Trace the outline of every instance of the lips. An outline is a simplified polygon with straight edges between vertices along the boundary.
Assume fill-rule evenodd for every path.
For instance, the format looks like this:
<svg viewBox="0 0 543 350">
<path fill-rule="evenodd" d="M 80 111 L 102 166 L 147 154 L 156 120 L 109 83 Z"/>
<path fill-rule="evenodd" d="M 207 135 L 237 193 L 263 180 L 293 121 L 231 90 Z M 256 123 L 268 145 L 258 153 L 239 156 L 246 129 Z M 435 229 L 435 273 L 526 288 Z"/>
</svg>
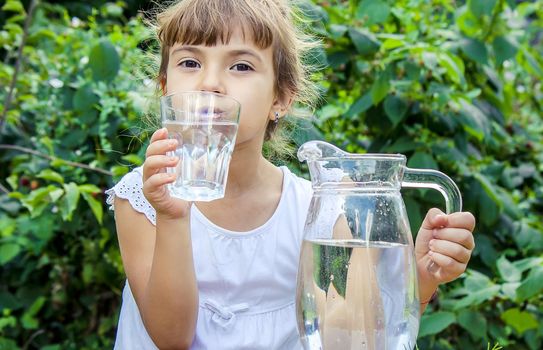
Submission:
<svg viewBox="0 0 543 350">
<path fill-rule="evenodd" d="M 222 109 L 205 107 L 200 109 L 199 109 L 198 113 L 200 117 L 212 119 L 217 119 L 223 116 L 225 112 Z"/>
</svg>

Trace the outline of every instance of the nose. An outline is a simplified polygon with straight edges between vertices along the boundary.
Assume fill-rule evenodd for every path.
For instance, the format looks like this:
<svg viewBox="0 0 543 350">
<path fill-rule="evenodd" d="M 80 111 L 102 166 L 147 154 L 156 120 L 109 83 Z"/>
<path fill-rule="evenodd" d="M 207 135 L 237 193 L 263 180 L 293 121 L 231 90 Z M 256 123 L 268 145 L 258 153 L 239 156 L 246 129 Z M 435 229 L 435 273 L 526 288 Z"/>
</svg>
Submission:
<svg viewBox="0 0 543 350">
<path fill-rule="evenodd" d="M 201 91 L 218 93 L 221 94 L 226 94 L 226 90 L 223 76 L 219 68 L 207 67 L 207 69 L 201 69 L 200 73 L 198 89 Z"/>
</svg>

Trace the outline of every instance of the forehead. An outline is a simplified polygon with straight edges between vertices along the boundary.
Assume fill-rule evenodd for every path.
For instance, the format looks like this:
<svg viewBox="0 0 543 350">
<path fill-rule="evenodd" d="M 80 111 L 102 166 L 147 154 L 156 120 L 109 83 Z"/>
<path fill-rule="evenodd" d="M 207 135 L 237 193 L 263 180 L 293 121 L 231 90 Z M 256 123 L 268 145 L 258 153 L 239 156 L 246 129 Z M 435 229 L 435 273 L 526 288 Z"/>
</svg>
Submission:
<svg viewBox="0 0 543 350">
<path fill-rule="evenodd" d="M 255 42 L 252 35 L 248 35 L 243 32 L 242 28 L 238 26 L 230 33 L 228 40 L 218 40 L 214 43 L 210 45 L 203 43 L 196 43 L 188 41 L 179 41 L 170 47 L 170 55 L 183 49 L 186 49 L 190 51 L 204 51 L 215 52 L 224 51 L 229 53 L 238 54 L 248 53 L 257 56 L 265 56 L 263 57 L 257 57 L 261 59 L 272 53 L 271 46 L 263 48 Z"/>
<path fill-rule="evenodd" d="M 213 46 L 219 44 L 228 44 L 234 34 L 240 35 L 243 40 L 248 41 L 261 48 L 267 48 L 273 44 L 274 38 L 277 34 L 277 29 L 274 24 L 266 15 L 262 8 L 244 7 L 239 6 L 238 1 L 230 1 L 220 0 L 221 8 L 212 7 L 207 3 L 218 3 L 212 0 L 205 0 L 202 8 L 195 3 L 188 2 L 187 8 L 182 8 L 165 18 L 159 31 L 159 37 L 165 46 L 170 47 L 176 44 Z"/>
</svg>

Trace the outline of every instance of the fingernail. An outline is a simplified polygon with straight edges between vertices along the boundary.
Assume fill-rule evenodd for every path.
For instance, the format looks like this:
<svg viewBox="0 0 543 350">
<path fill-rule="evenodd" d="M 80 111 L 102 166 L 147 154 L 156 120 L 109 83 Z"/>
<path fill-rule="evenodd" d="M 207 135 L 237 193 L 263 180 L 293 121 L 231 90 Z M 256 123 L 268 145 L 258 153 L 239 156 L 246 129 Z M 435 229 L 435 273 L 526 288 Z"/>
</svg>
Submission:
<svg viewBox="0 0 543 350">
<path fill-rule="evenodd" d="M 437 231 L 435 228 L 432 232 L 432 237 L 436 238 L 437 236 Z"/>
<path fill-rule="evenodd" d="M 170 156 L 170 161 L 172 162 L 177 161 L 178 158 L 176 156 L 172 156 L 171 158 Z"/>
<path fill-rule="evenodd" d="M 432 247 L 434 245 L 435 241 L 435 239 L 434 241 L 433 239 L 429 241 L 429 246 Z"/>
<path fill-rule="evenodd" d="M 174 139 L 173 139 L 169 141 L 169 145 L 172 146 L 173 146 L 177 145 L 177 141 Z"/>
<path fill-rule="evenodd" d="M 433 254 L 432 250 L 431 252 L 430 250 L 428 253 L 429 256 L 432 256 Z"/>
</svg>

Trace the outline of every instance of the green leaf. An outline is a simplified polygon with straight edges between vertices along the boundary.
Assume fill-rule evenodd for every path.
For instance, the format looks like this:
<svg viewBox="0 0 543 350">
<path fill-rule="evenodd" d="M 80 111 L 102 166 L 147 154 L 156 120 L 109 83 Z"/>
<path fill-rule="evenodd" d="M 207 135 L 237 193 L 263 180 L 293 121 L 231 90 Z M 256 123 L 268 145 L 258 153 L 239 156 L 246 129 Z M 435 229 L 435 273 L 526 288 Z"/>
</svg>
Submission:
<svg viewBox="0 0 543 350">
<path fill-rule="evenodd" d="M 4 265 L 15 258 L 19 253 L 20 253 L 21 249 L 20 245 L 13 243 L 4 243 L 0 245 L 0 265 Z"/>
<path fill-rule="evenodd" d="M 49 192 L 49 196 L 51 200 L 52 203 L 56 203 L 57 202 L 59 198 L 61 198 L 64 193 L 64 190 L 59 188 L 59 189 L 54 190 Z"/>
<path fill-rule="evenodd" d="M 454 313 L 442 311 L 437 311 L 439 312 L 434 312 L 428 315 L 423 315 L 421 319 L 421 323 L 419 331 L 418 337 L 422 337 L 439 333 L 455 322 L 456 322 L 456 318 Z"/>
<path fill-rule="evenodd" d="M 59 207 L 63 220 L 67 221 L 71 221 L 73 213 L 77 207 L 78 201 L 79 201 L 80 193 L 78 187 L 75 183 L 72 182 L 64 185 L 65 193 L 60 203 Z"/>
<path fill-rule="evenodd" d="M 504 253 L 498 260 L 496 264 L 499 272 L 503 279 L 508 282 L 516 282 L 521 280 L 522 272 L 517 269 L 516 266 L 509 262 Z"/>
<path fill-rule="evenodd" d="M 501 202 L 496 189 L 493 183 L 491 183 L 485 175 L 478 173 L 474 173 L 473 176 L 479 183 L 483 189 L 485 193 L 489 196 L 496 205 L 500 206 Z"/>
<path fill-rule="evenodd" d="M 78 187 L 80 191 L 80 192 L 89 193 L 101 193 L 102 191 L 100 188 L 92 184 L 82 184 L 84 185 L 79 185 Z"/>
<path fill-rule="evenodd" d="M 522 259 L 514 262 L 513 264 L 521 273 L 534 267 L 539 265 L 543 265 L 543 257 L 527 257 L 529 258 Z"/>
<path fill-rule="evenodd" d="M 461 59 L 454 55 L 450 53 L 442 53 L 437 56 L 438 61 L 441 66 L 445 69 L 448 77 L 455 83 L 460 85 L 465 83 L 464 75 L 464 71 L 465 67 Z"/>
<path fill-rule="evenodd" d="M 457 317 L 459 325 L 470 333 L 473 337 L 478 339 L 482 339 L 486 338 L 487 326 L 487 321 L 485 317 L 482 313 L 469 310 L 462 310 Z"/>
<path fill-rule="evenodd" d="M 541 79 L 543 79 L 543 68 L 539 63 L 527 49 L 523 49 L 522 51 L 522 55 L 520 57 L 520 61 L 523 67 L 531 74 L 535 75 Z"/>
<path fill-rule="evenodd" d="M 502 36 L 497 36 L 492 43 L 495 56 L 496 66 L 502 66 L 503 62 L 512 58 L 517 54 L 518 48 L 508 37 Z"/>
<path fill-rule="evenodd" d="M 0 336 L 0 350 L 18 350 L 21 348 L 19 347 L 18 347 L 16 342 L 11 339 L 5 338 L 4 338 Z"/>
<path fill-rule="evenodd" d="M 506 311 L 501 315 L 501 319 L 507 324 L 512 327 L 521 335 L 528 330 L 538 328 L 538 323 L 534 315 L 526 311 L 521 311 L 517 308 L 513 308 Z"/>
<path fill-rule="evenodd" d="M 38 319 L 34 317 L 40 310 L 44 304 L 46 300 L 45 296 L 41 296 L 37 298 L 27 311 L 23 315 L 21 319 L 22 326 L 26 329 L 34 329 L 38 328 L 39 324 Z"/>
<path fill-rule="evenodd" d="M 94 92 L 90 85 L 84 85 L 77 90 L 73 97 L 73 103 L 74 109 L 80 112 L 84 113 L 89 112 L 95 109 L 95 105 L 99 104 L 99 97 Z"/>
<path fill-rule="evenodd" d="M 453 307 L 454 310 L 459 310 L 471 306 L 475 306 L 492 299 L 497 296 L 501 289 L 499 285 L 491 285 L 481 289 L 475 290 L 459 300 L 457 302 Z"/>
<path fill-rule="evenodd" d="M 386 71 L 381 72 L 378 77 L 374 82 L 371 88 L 371 96 L 373 104 L 376 105 L 380 102 L 385 98 L 389 91 L 390 85 L 390 74 L 388 70 L 384 70 Z"/>
<path fill-rule="evenodd" d="M 24 14 L 26 13 L 24 8 L 21 2 L 17 0 L 7 0 L 7 2 L 3 5 L 1 9 L 4 11 L 9 12 L 15 12 L 20 14 Z"/>
<path fill-rule="evenodd" d="M 405 46 L 406 44 L 405 40 L 397 38 L 388 38 L 384 40 L 382 46 L 385 50 L 392 50 L 399 47 Z"/>
<path fill-rule="evenodd" d="M 345 114 L 345 116 L 350 118 L 366 111 L 372 106 L 372 98 L 370 93 L 366 93 L 366 94 L 359 98 L 349 109 Z"/>
<path fill-rule="evenodd" d="M 412 139 L 411 137 L 407 136 L 403 136 L 395 140 L 394 143 L 386 148 L 386 152 L 390 152 L 401 153 L 409 152 L 414 150 L 420 146 L 420 144 Z"/>
<path fill-rule="evenodd" d="M 543 249 L 543 232 L 540 231 L 532 227 L 525 223 L 521 223 L 521 224 L 518 230 L 513 236 L 514 240 L 516 244 L 520 249 L 533 250 L 537 250 L 539 251 Z"/>
<path fill-rule="evenodd" d="M 471 59 L 480 64 L 484 65 L 488 63 L 488 54 L 487 49 L 484 43 L 478 40 L 474 39 L 465 39 L 463 42 L 461 47 L 463 52 L 465 53 L 467 57 Z"/>
<path fill-rule="evenodd" d="M 102 40 L 92 48 L 89 57 L 89 65 L 92 71 L 94 81 L 104 81 L 108 82 L 113 80 L 118 74 L 120 67 L 120 58 L 113 44 L 106 40 Z"/>
<path fill-rule="evenodd" d="M 417 152 L 411 157 L 410 158 L 408 162 L 408 167 L 412 168 L 425 169 L 438 169 L 438 166 L 432 155 L 425 152 L 419 151 L 421 152 Z"/>
<path fill-rule="evenodd" d="M 485 275 L 477 271 L 473 270 L 469 270 L 468 275 L 464 281 L 464 284 L 467 290 L 476 290 L 488 287 L 493 285 L 492 281 Z"/>
<path fill-rule="evenodd" d="M 103 208 L 101 202 L 100 202 L 94 198 L 91 194 L 84 192 L 80 193 L 88 204 L 92 211 L 99 224 L 102 224 L 103 212 Z"/>
<path fill-rule="evenodd" d="M 58 183 L 63 184 L 64 180 L 62 176 L 58 173 L 50 169 L 44 169 L 36 176 L 39 178 L 45 179 L 46 180 L 58 182 Z"/>
<path fill-rule="evenodd" d="M 143 161 L 138 155 L 134 154 L 130 154 L 123 156 L 122 159 L 131 163 L 137 166 L 139 166 L 143 164 Z"/>
<path fill-rule="evenodd" d="M 94 273 L 94 269 L 92 265 L 87 263 L 83 265 L 82 275 L 82 279 L 85 284 L 88 285 L 92 282 L 92 280 Z"/>
<path fill-rule="evenodd" d="M 380 44 L 378 40 L 374 38 L 373 34 L 369 32 L 360 30 L 360 29 L 350 27 L 348 32 L 355 47 L 358 53 L 364 56 L 369 56 L 375 54 L 379 50 Z"/>
<path fill-rule="evenodd" d="M 517 290 L 517 300 L 521 302 L 526 300 L 536 295 L 539 295 L 543 290 L 543 266 L 535 266 L 530 272 L 528 276 L 521 284 Z"/>
<path fill-rule="evenodd" d="M 363 0 L 358 6 L 356 13 L 356 17 L 363 20 L 368 20 L 365 22 L 368 26 L 375 24 L 382 23 L 386 21 L 390 13 L 390 8 L 388 4 L 384 1 L 380 0 Z"/>
<path fill-rule="evenodd" d="M 1 216 L 0 219 L 0 236 L 3 237 L 8 237 L 12 235 L 16 228 L 16 221 L 13 219 L 7 216 Z"/>
<path fill-rule="evenodd" d="M 394 126 L 398 125 L 404 118 L 407 112 L 408 106 L 407 102 L 399 97 L 395 95 L 390 95 L 385 98 L 384 104 L 384 109 L 387 116 Z"/>
<path fill-rule="evenodd" d="M 483 16 L 490 16 L 497 2 L 497 0 L 468 0 L 468 6 L 470 10 L 475 17 L 479 18 Z"/>
</svg>

